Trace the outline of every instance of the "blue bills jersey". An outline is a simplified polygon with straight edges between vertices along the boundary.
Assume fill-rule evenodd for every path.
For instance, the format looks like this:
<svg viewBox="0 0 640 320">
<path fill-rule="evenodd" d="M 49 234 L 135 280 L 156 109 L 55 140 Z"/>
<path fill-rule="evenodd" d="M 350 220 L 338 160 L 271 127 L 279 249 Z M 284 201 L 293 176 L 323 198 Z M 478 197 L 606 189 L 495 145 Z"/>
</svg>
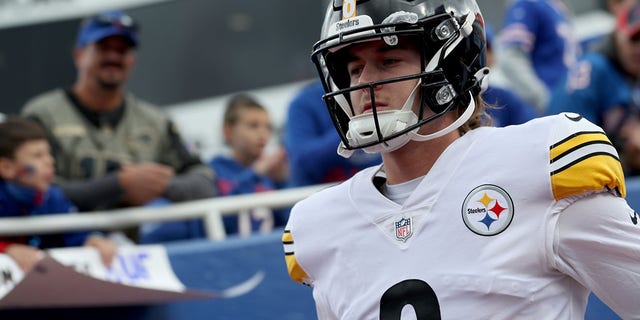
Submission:
<svg viewBox="0 0 640 320">
<path fill-rule="evenodd" d="M 576 60 L 579 53 L 579 45 L 572 33 L 568 10 L 561 0 L 514 0 L 505 15 L 505 23 L 499 37 L 499 42 L 502 47 L 517 46 L 529 55 L 536 74 L 550 89 L 566 74 L 568 69 Z"/>
</svg>

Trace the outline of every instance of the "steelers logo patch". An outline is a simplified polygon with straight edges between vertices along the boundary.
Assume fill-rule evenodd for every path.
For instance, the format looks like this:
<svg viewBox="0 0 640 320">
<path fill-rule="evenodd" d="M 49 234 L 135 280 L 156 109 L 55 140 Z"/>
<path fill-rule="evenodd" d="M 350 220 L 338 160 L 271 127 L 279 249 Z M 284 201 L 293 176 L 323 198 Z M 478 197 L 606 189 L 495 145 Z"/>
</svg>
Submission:
<svg viewBox="0 0 640 320">
<path fill-rule="evenodd" d="M 474 188 L 466 197 L 462 206 L 462 218 L 465 224 L 470 230 L 479 235 L 486 236 L 492 236 L 500 233 L 507 229 L 513 219 L 514 213 L 513 201 L 507 192 L 503 189 L 495 185 L 486 184 Z"/>
</svg>

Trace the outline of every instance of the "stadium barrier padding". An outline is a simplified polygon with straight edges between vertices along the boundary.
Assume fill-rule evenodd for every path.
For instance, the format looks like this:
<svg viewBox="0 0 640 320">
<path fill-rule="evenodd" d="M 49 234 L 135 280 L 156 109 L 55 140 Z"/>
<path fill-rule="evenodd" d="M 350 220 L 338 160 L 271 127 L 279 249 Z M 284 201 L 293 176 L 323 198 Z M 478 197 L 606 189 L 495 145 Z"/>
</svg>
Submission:
<svg viewBox="0 0 640 320">
<path fill-rule="evenodd" d="M 213 242 L 205 240 L 195 240 L 167 243 L 166 246 L 174 271 L 187 288 L 218 291 L 228 288 L 243 282 L 259 273 L 264 273 L 264 278 L 254 289 L 243 295 L 233 298 L 196 300 L 147 306 L 25 310 L 10 310 L 0 311 L 0 319 L 43 319 L 51 318 L 70 319 L 169 320 L 258 319 L 303 320 L 317 318 L 310 288 L 296 283 L 289 279 L 284 261 L 281 239 L 281 229 L 267 235 L 256 235 L 246 238 L 230 238 L 221 242 Z M 591 294 L 585 320 L 616 320 L 621 319 L 596 297 Z M 627 180 L 628 200 L 633 209 L 640 210 L 640 178 Z"/>
<path fill-rule="evenodd" d="M 0 311 L 0 319 L 26 319 L 37 318 L 81 319 L 156 320 L 271 319 L 294 320 L 317 319 L 310 288 L 293 282 L 288 276 L 284 259 L 284 252 L 281 242 L 282 229 L 267 235 L 256 235 L 246 238 L 231 237 L 221 242 L 213 242 L 206 240 L 194 240 L 169 243 L 165 245 L 174 271 L 188 289 L 220 291 L 244 282 L 258 273 L 264 274 L 264 278 L 254 289 L 243 295 L 231 298 L 194 300 L 146 306 L 24 310 L 8 310 Z"/>
</svg>

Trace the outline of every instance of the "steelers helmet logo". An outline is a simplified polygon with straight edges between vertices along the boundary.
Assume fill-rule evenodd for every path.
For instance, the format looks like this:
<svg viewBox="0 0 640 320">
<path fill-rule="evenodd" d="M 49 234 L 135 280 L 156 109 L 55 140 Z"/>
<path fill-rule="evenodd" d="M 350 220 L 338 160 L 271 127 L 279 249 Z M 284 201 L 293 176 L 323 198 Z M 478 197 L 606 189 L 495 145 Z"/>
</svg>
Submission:
<svg viewBox="0 0 640 320">
<path fill-rule="evenodd" d="M 503 189 L 494 185 L 486 184 L 477 187 L 470 192 L 465 199 L 462 208 L 462 218 L 465 224 L 470 230 L 479 235 L 486 236 L 492 236 L 500 233 L 507 229 L 513 219 L 514 213 L 513 201 L 507 192 Z"/>
</svg>

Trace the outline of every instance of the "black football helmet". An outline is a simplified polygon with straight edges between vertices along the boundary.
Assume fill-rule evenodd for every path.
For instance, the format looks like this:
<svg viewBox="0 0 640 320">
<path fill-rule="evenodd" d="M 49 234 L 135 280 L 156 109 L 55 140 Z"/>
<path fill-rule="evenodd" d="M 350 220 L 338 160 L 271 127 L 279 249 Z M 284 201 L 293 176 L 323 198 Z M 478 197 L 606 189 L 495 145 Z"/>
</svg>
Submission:
<svg viewBox="0 0 640 320">
<path fill-rule="evenodd" d="M 489 71 L 485 61 L 486 44 L 483 18 L 475 0 L 332 0 L 327 9 L 320 40 L 313 47 L 312 60 L 316 66 L 327 93 L 323 97 L 342 141 L 337 152 L 346 157 L 350 156 L 354 149 L 363 149 L 368 152 L 386 152 L 395 150 L 411 140 L 423 141 L 435 138 L 457 129 L 471 117 L 475 107 L 474 98 L 483 89 L 483 80 Z M 373 40 L 382 40 L 389 46 L 398 45 L 399 38 L 417 42 L 421 57 L 421 72 L 411 75 L 351 86 L 343 49 L 353 44 Z M 417 81 L 417 85 L 401 109 L 378 111 L 375 106 L 374 87 L 388 83 L 409 80 Z M 458 108 L 465 108 L 457 120 L 443 130 L 427 135 L 418 134 L 418 129 L 422 125 Z M 368 89 L 373 106 L 371 114 L 355 115 L 349 96 L 351 91 Z M 418 111 L 413 107 L 415 99 L 420 99 Z"/>
</svg>

